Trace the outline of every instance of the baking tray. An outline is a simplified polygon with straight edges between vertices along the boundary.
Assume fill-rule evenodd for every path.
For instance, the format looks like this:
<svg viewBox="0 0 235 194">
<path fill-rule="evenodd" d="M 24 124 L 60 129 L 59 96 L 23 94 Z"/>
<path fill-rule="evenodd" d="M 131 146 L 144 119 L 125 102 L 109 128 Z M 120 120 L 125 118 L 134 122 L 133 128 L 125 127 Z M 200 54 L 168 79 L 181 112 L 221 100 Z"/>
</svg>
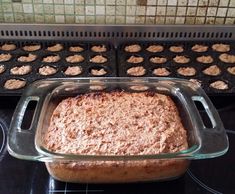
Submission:
<svg viewBox="0 0 235 194">
<path fill-rule="evenodd" d="M 73 182 L 90 182 L 94 183 L 129 182 L 157 180 L 168 180 L 179 176 L 187 170 L 189 160 L 194 159 L 214 158 L 224 154 L 228 148 L 228 139 L 222 123 L 218 114 L 215 108 L 203 90 L 195 84 L 185 80 L 170 78 L 70 78 L 68 79 L 52 79 L 42 80 L 35 82 L 25 90 L 21 98 L 15 111 L 9 132 L 8 141 L 8 150 L 10 154 L 18 158 L 45 162 L 49 173 L 55 178 L 62 181 Z M 187 131 L 187 140 L 189 147 L 180 151 L 174 152 L 162 152 L 154 154 L 139 154 L 135 153 L 131 154 L 104 154 L 100 153 L 92 155 L 75 153 L 57 152 L 53 152 L 45 147 L 44 138 L 52 115 L 59 102 L 63 99 L 89 93 L 91 86 L 105 86 L 105 88 L 114 88 L 110 91 L 116 91 L 121 89 L 124 92 L 143 92 L 149 94 L 160 93 L 171 97 L 178 109 L 180 117 L 184 126 Z M 22 123 L 28 103 L 35 100 L 37 104 L 33 118 L 29 129 L 22 128 Z M 211 122 L 211 126 L 206 127 L 199 113 L 195 103 L 201 103 L 204 108 Z M 138 113 L 138 108 L 129 110 Z M 138 90 L 133 90 L 133 86 L 138 86 Z M 156 123 L 156 127 L 150 130 L 159 130 Z M 92 94 L 99 96 L 98 92 Z M 102 93 L 105 90 L 98 90 Z M 169 140 L 173 136 L 169 135 Z"/>
<path fill-rule="evenodd" d="M 146 42 L 138 41 L 133 42 L 127 42 L 119 46 L 118 51 L 118 73 L 120 77 L 132 76 L 126 73 L 129 68 L 138 66 L 142 66 L 146 69 L 146 73 L 141 77 L 158 77 L 152 73 L 155 68 L 160 68 L 164 67 L 168 69 L 171 73 L 168 77 L 172 77 L 186 79 L 196 79 L 201 81 L 201 85 L 208 95 L 227 95 L 235 93 L 235 76 L 227 72 L 227 67 L 235 67 L 235 63 L 226 63 L 219 60 L 219 55 L 223 53 L 227 53 L 235 56 L 235 43 L 230 41 L 202 41 L 204 42 L 196 41 L 179 41 L 150 41 Z M 177 73 L 177 69 L 181 67 L 192 67 L 196 69 L 196 74 L 193 76 L 184 76 Z M 220 68 L 221 72 L 218 76 L 213 76 L 207 75 L 202 72 L 205 68 L 207 68 L 212 65 L 216 65 Z M 228 83 L 229 89 L 221 90 L 212 88 L 208 85 L 213 82 L 218 80 L 222 80 Z M 226 52 L 218 52 L 212 50 L 211 46 L 217 43 L 222 43 L 230 45 L 230 51 Z M 162 45 L 165 49 L 161 52 L 151 53 L 145 49 L 150 45 L 155 45 L 153 44 Z M 178 55 L 188 56 L 190 58 L 190 62 L 185 64 L 173 62 L 173 58 Z M 142 49 L 138 52 L 132 53 L 124 51 L 125 46 L 131 45 L 133 44 L 139 44 Z M 214 60 L 212 63 L 206 64 L 201 63 L 196 60 L 196 58 L 203 55 L 205 56 L 210 55 Z M 132 55 L 136 56 L 140 56 L 144 58 L 144 62 L 135 64 L 133 63 L 128 63 L 126 60 Z M 162 64 L 155 64 L 149 61 L 152 56 L 164 57 L 168 58 L 166 62 Z M 208 46 L 208 50 L 205 52 L 197 52 L 190 50 L 195 44 L 199 44 Z M 170 46 L 174 46 L 174 45 L 183 47 L 185 51 L 178 53 L 172 52 L 169 50 Z"/>
<path fill-rule="evenodd" d="M 4 62 L 0 62 L 0 65 L 4 65 L 5 70 L 0 76 L 0 96 L 6 95 L 13 96 L 21 95 L 25 87 L 19 89 L 11 90 L 4 88 L 4 83 L 9 79 L 18 79 L 26 81 L 26 86 L 33 82 L 37 80 L 48 78 L 55 78 L 78 77 L 95 77 L 91 73 L 91 69 L 99 69 L 104 68 L 107 73 L 102 77 L 113 77 L 117 76 L 116 67 L 116 56 L 114 47 L 111 43 L 102 41 L 91 41 L 87 42 L 73 41 L 24 41 L 13 40 L 9 41 L 0 41 L 0 45 L 3 45 L 5 43 L 12 43 L 16 45 L 16 49 L 11 51 L 4 51 L 0 50 L 0 54 L 5 53 L 10 53 L 13 57 L 8 61 Z M 10 69 L 17 66 L 21 66 L 23 65 L 29 65 L 32 67 L 32 71 L 25 75 L 13 75 L 10 73 Z M 65 69 L 70 66 L 74 66 L 79 65 L 82 69 L 82 73 L 76 76 L 68 76 L 64 74 Z M 38 69 L 43 66 L 48 66 L 46 65 L 56 68 L 57 72 L 55 74 L 46 76 L 38 73 Z M 37 55 L 36 60 L 31 62 L 21 62 L 17 61 L 17 57 L 30 53 Z M 70 63 L 66 61 L 66 56 L 75 55 L 76 54 L 82 55 L 85 59 L 84 61 L 77 63 Z M 33 44 L 41 44 L 41 49 L 36 51 L 29 52 L 22 49 L 23 45 L 30 45 Z M 57 62 L 52 63 L 48 63 L 42 62 L 43 58 L 51 55 L 59 55 L 61 59 Z M 104 63 L 93 63 L 89 60 L 96 55 L 101 55 L 107 57 L 108 61 Z M 105 45 L 108 50 L 105 52 L 95 52 L 91 51 L 91 47 L 95 45 Z M 60 51 L 57 52 L 53 52 L 46 50 L 48 46 L 51 46 L 57 44 L 62 44 L 64 48 Z M 77 45 L 84 47 L 84 51 L 78 52 L 73 52 L 69 51 L 69 47 Z"/>
</svg>

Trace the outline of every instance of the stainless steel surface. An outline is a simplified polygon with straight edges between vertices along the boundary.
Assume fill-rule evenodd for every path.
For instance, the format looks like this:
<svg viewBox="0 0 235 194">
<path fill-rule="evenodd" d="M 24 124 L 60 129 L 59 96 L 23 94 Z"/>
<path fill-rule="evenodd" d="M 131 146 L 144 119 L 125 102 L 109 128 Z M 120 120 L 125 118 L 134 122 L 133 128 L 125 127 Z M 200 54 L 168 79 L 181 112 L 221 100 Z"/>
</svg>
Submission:
<svg viewBox="0 0 235 194">
<path fill-rule="evenodd" d="M 77 25 L 55 24 L 0 24 L 0 39 L 8 39 L 43 40 L 72 40 L 87 41 L 91 40 L 95 41 L 99 40 L 112 42 L 115 46 L 120 43 L 127 41 L 141 40 L 142 41 L 170 40 L 174 41 L 177 40 L 192 40 L 192 39 L 196 41 L 201 40 L 235 40 L 235 25 Z"/>
</svg>

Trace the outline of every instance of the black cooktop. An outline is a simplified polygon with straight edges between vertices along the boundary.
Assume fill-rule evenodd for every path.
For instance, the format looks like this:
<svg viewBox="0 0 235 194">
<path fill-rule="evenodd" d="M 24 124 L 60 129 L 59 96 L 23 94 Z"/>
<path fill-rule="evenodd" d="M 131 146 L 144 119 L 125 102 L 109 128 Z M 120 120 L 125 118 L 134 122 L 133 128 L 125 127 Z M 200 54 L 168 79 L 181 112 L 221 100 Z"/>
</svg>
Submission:
<svg viewBox="0 0 235 194">
<path fill-rule="evenodd" d="M 3 194 L 38 194 L 50 193 L 54 194 L 61 193 L 96 194 L 137 194 L 176 193 L 188 193 L 192 194 L 197 193 L 213 193 L 215 194 L 226 193 L 230 194 L 235 193 L 235 155 L 235 102 L 233 97 L 210 97 L 220 114 L 220 115 L 228 134 L 230 144 L 229 151 L 224 156 L 214 159 L 198 160 L 192 161 L 188 171 L 181 177 L 174 180 L 163 182 L 136 183 L 134 184 L 74 184 L 57 181 L 50 177 L 43 163 L 19 160 L 14 158 L 8 154 L 6 147 L 6 137 L 8 128 L 17 99 L 0 98 L 0 193 Z"/>
</svg>

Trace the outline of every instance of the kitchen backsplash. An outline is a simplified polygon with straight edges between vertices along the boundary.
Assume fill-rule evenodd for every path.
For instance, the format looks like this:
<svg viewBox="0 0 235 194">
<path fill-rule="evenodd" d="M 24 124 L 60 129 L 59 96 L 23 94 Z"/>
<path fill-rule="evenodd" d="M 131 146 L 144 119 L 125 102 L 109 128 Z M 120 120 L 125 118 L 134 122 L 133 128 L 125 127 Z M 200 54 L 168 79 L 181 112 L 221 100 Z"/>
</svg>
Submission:
<svg viewBox="0 0 235 194">
<path fill-rule="evenodd" d="M 0 0 L 0 22 L 5 23 L 58 23 L 103 24 L 235 24 L 235 0 L 156 0 Z"/>
</svg>

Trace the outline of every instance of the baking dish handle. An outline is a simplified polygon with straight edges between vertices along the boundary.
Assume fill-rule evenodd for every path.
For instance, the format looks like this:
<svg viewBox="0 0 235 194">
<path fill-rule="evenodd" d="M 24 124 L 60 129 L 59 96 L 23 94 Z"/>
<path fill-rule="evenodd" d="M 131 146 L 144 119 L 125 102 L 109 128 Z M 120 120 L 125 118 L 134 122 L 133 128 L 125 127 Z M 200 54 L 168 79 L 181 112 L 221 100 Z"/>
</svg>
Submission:
<svg viewBox="0 0 235 194">
<path fill-rule="evenodd" d="M 198 114 L 199 118 L 200 118 L 197 123 L 199 128 L 202 128 L 202 130 L 199 130 L 201 134 L 201 146 L 199 150 L 196 154 L 194 158 L 196 159 L 211 158 L 220 156 L 227 152 L 229 146 L 228 139 L 223 124 L 217 111 L 214 106 L 210 100 L 206 95 L 202 93 L 200 96 L 192 96 L 191 98 L 194 103 L 198 101 L 199 102 L 201 103 L 205 110 L 205 112 L 210 120 L 212 127 L 210 128 L 206 127 L 201 117 L 200 116 L 199 111 Z"/>
<path fill-rule="evenodd" d="M 35 143 L 34 143 L 38 120 L 40 115 L 40 111 L 43 105 L 43 101 L 41 97 L 39 96 L 30 95 L 30 96 L 26 95 L 22 96 L 15 110 L 11 123 L 8 136 L 8 150 L 10 154 L 17 158 L 24 159 L 33 160 L 37 160 L 42 157 L 35 148 Z M 37 103 L 29 129 L 22 129 L 22 124 L 28 105 L 30 101 L 36 101 Z"/>
</svg>

